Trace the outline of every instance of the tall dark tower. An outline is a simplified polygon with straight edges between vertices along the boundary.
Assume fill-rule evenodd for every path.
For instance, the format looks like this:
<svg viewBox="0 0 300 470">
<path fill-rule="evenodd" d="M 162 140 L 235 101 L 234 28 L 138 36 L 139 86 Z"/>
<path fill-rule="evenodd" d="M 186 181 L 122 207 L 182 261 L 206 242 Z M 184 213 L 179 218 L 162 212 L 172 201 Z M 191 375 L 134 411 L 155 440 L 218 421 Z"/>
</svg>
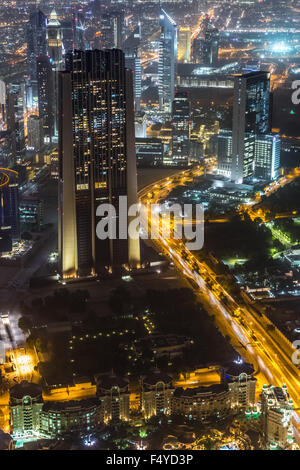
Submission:
<svg viewBox="0 0 300 470">
<path fill-rule="evenodd" d="M 36 80 L 37 70 L 36 57 L 39 55 L 45 55 L 47 52 L 46 29 L 47 23 L 47 19 L 45 15 L 39 10 L 30 14 L 29 21 L 27 27 L 27 53 L 28 69 L 29 75 L 31 80 Z"/>
<path fill-rule="evenodd" d="M 50 142 L 54 133 L 54 116 L 55 112 L 54 99 L 54 73 L 48 56 L 42 55 L 44 56 L 38 56 L 37 61 L 37 74 L 38 96 L 39 112 L 39 116 L 43 121 L 43 135 L 45 138 L 46 142 Z"/>
<path fill-rule="evenodd" d="M 116 49 L 111 50 L 75 51 L 67 56 L 68 72 L 59 72 L 59 158 L 60 162 L 59 193 L 59 247 L 62 278 L 88 276 L 101 272 L 104 267 L 112 267 L 127 264 L 137 266 L 140 260 L 139 240 L 127 239 L 114 239 L 99 240 L 96 235 L 96 210 L 101 203 L 111 203 L 116 208 L 117 218 L 119 222 L 119 196 L 128 196 L 128 206 L 137 202 L 136 164 L 134 140 L 134 124 L 132 72 L 125 69 L 125 59 L 122 51 Z"/>
<path fill-rule="evenodd" d="M 0 171 L 0 253 L 12 251 L 12 242 L 20 240 L 20 228 L 19 207 L 18 174 L 15 170 L 1 168 Z"/>
</svg>

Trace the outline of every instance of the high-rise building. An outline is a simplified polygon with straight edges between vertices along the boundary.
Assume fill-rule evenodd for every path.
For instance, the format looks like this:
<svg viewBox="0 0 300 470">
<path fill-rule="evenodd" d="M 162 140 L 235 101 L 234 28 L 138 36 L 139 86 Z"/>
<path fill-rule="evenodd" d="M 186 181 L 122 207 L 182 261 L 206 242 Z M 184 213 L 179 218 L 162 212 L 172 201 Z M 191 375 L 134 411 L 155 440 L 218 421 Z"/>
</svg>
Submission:
<svg viewBox="0 0 300 470">
<path fill-rule="evenodd" d="M 97 206 L 102 203 L 110 203 L 115 207 L 118 223 L 125 214 L 120 214 L 118 205 L 120 196 L 128 196 L 128 207 L 137 202 L 136 158 L 135 149 L 132 73 L 125 68 L 125 59 L 122 51 L 115 49 L 103 51 L 76 51 L 68 56 L 68 71 L 59 74 L 59 118 L 59 154 L 60 168 L 59 185 L 60 189 L 59 204 L 59 248 L 62 277 L 85 276 L 101 272 L 103 268 L 124 265 L 138 266 L 140 259 L 139 240 L 129 237 L 101 240 L 96 235 L 96 214 Z"/>
<path fill-rule="evenodd" d="M 136 137 L 136 149 L 137 165 L 141 167 L 155 167 L 163 165 L 163 144 L 161 140 L 156 138 L 152 138 L 146 137 L 142 138 Z"/>
<path fill-rule="evenodd" d="M 124 11 L 118 11 L 110 10 L 109 12 L 103 14 L 101 20 L 101 42 L 102 48 L 115 48 L 122 49 L 125 38 L 125 34 Z"/>
<path fill-rule="evenodd" d="M 263 179 L 267 181 L 275 180 L 279 177 L 280 159 L 281 141 L 278 135 L 265 134 L 267 135 L 258 135 L 255 140 L 255 176 Z"/>
<path fill-rule="evenodd" d="M 159 48 L 159 63 L 158 67 L 159 83 L 158 87 L 159 91 L 159 102 L 160 110 L 170 114 L 172 110 L 172 103 L 174 98 L 175 80 L 177 57 L 177 26 L 173 19 L 163 10 L 161 10 L 160 21 L 161 30 Z"/>
<path fill-rule="evenodd" d="M 204 35 L 204 39 L 202 45 L 202 64 L 210 66 L 214 66 L 218 64 L 218 60 L 219 38 L 219 33 L 218 29 L 208 26 L 205 31 Z"/>
<path fill-rule="evenodd" d="M 40 55 L 46 55 L 47 51 L 46 30 L 47 22 L 47 18 L 40 10 L 30 13 L 29 21 L 27 27 L 27 56 L 28 68 L 29 76 L 32 81 L 37 79 L 36 57 Z"/>
<path fill-rule="evenodd" d="M 65 53 L 78 49 L 81 50 L 86 50 L 85 29 L 85 22 L 83 17 L 77 13 L 71 20 L 66 20 L 61 23 L 62 37 L 63 45 L 63 49 Z"/>
<path fill-rule="evenodd" d="M 53 73 L 53 92 L 54 126 L 54 136 L 58 137 L 57 136 L 58 130 L 58 72 L 64 68 L 63 54 L 64 56 L 63 41 L 63 36 L 61 24 L 58 18 L 57 14 L 54 9 L 51 13 L 49 20 L 47 24 L 47 53 L 50 59 L 50 62 Z"/>
<path fill-rule="evenodd" d="M 55 72 L 53 72 L 49 57 L 44 55 L 37 58 L 37 76 L 38 98 L 38 104 L 39 116 L 43 121 L 43 132 L 42 132 L 45 143 L 50 143 L 54 134 L 54 119 L 56 108 L 54 98 L 54 86 Z"/>
<path fill-rule="evenodd" d="M 10 419 L 14 437 L 29 437 L 38 434 L 40 427 L 40 412 L 43 406 L 42 390 L 40 385 L 39 385 L 25 381 L 23 381 L 15 385 L 10 389 L 10 400 L 9 404 L 10 408 Z"/>
<path fill-rule="evenodd" d="M 25 140 L 24 117 L 25 93 L 25 89 L 24 84 L 9 84 L 7 92 L 7 128 L 10 134 L 11 143 L 11 148 L 12 160 L 7 164 L 11 167 L 14 166 L 17 160 L 23 158 L 25 154 Z"/>
<path fill-rule="evenodd" d="M 142 91 L 142 69 L 141 60 L 139 54 L 138 49 L 132 50 L 131 51 L 127 49 L 125 52 L 125 64 L 127 68 L 133 71 L 133 77 L 134 99 L 134 103 L 135 111 L 140 111 L 140 103 Z"/>
<path fill-rule="evenodd" d="M 173 163 L 179 166 L 186 166 L 189 162 L 189 138 L 191 117 L 190 114 L 190 103 L 188 95 L 186 92 L 177 92 L 173 101 L 172 110 L 172 153 Z"/>
<path fill-rule="evenodd" d="M 46 32 L 47 34 L 47 53 L 50 58 L 51 65 L 53 70 L 57 71 L 62 70 L 63 66 L 63 37 L 61 24 L 58 18 L 56 11 L 52 10 L 47 26 Z"/>
<path fill-rule="evenodd" d="M 190 27 L 186 26 L 182 27 L 180 27 L 178 33 L 178 53 L 177 57 L 179 62 L 187 63 L 191 61 L 191 41 L 192 31 Z"/>
<path fill-rule="evenodd" d="M 28 197 L 23 197 L 20 203 L 20 220 L 21 228 L 22 232 L 40 232 L 43 226 L 44 207 L 43 200 L 30 196 L 26 196 Z"/>
<path fill-rule="evenodd" d="M 232 155 L 232 131 L 226 130 L 221 130 L 218 136 L 217 141 L 217 152 L 218 170 L 218 174 L 227 177 L 231 178 Z"/>
<path fill-rule="evenodd" d="M 41 149 L 43 145 L 43 119 L 36 115 L 32 115 L 28 117 L 27 122 L 27 130 L 28 138 L 27 147 L 32 150 L 39 152 Z"/>
<path fill-rule="evenodd" d="M 264 385 L 261 396 L 261 407 L 263 427 L 265 442 L 268 447 L 285 449 L 288 445 L 293 442 L 293 428 L 292 423 L 293 403 L 287 392 L 287 388 L 284 384 L 283 388 Z"/>
<path fill-rule="evenodd" d="M 265 134 L 269 133 L 270 127 L 270 73 L 262 71 L 236 75 L 234 79 L 233 127 L 232 142 L 232 168 L 231 179 L 236 183 L 241 183 L 246 179 L 252 178 L 254 174 L 255 154 L 255 136 L 261 134 Z"/>
<path fill-rule="evenodd" d="M 219 37 L 219 31 L 211 26 L 208 19 L 203 21 L 201 30 L 193 40 L 192 43 L 192 60 L 194 63 L 201 64 L 207 66 L 216 66 L 218 63 Z"/>
<path fill-rule="evenodd" d="M 18 178 L 18 174 L 16 171 L 8 169 L 1 169 L 0 172 L 0 253 L 6 253 L 12 251 L 12 242 L 20 240 L 20 229 L 19 206 Z"/>
</svg>

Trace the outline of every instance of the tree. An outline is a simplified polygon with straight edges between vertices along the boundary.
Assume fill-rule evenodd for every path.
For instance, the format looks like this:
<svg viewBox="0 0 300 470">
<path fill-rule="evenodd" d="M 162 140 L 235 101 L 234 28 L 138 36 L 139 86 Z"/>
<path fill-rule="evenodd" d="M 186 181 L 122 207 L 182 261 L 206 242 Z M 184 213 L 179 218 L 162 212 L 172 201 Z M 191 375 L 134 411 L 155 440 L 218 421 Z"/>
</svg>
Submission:
<svg viewBox="0 0 300 470">
<path fill-rule="evenodd" d="M 18 326 L 24 333 L 28 333 L 29 331 L 32 327 L 32 322 L 30 318 L 22 316 L 23 317 L 20 317 L 18 322 Z"/>
<path fill-rule="evenodd" d="M 112 291 L 112 292 L 109 300 L 110 306 L 114 314 L 119 315 L 125 314 L 129 312 L 131 310 L 132 306 L 132 297 L 130 291 L 128 291 L 124 286 L 120 286 L 116 288 Z"/>
</svg>

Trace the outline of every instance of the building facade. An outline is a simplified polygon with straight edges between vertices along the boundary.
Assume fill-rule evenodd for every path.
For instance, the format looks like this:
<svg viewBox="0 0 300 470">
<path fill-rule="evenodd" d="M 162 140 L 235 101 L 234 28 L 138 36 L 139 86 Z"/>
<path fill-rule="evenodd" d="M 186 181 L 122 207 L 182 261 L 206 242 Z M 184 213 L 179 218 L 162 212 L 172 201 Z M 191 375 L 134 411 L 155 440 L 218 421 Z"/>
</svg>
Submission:
<svg viewBox="0 0 300 470">
<path fill-rule="evenodd" d="M 19 175 L 16 171 L 9 169 L 1 169 L 0 172 L 0 253 L 6 253 L 11 251 L 13 242 L 20 240 L 20 227 L 19 204 L 19 186 L 18 179 Z"/>
<path fill-rule="evenodd" d="M 293 430 L 292 423 L 293 403 L 289 396 L 285 384 L 282 388 L 278 387 L 264 385 L 261 396 L 261 407 L 263 423 L 263 431 L 266 445 L 270 448 L 271 446 L 276 448 L 277 447 L 284 449 L 291 443 L 293 442 Z"/>
<path fill-rule="evenodd" d="M 280 137 L 277 135 L 266 134 L 268 135 L 258 135 L 255 140 L 255 176 L 264 180 L 269 181 L 276 180 L 279 175 L 280 162 L 281 142 Z"/>
<path fill-rule="evenodd" d="M 21 383 L 17 384 L 10 389 L 10 399 L 9 403 L 10 409 L 10 418 L 12 433 L 14 437 L 29 436 L 37 435 L 39 433 L 40 425 L 40 415 L 43 405 L 42 390 L 40 386 L 23 380 Z"/>
<path fill-rule="evenodd" d="M 100 423 L 100 404 L 97 398 L 91 398 L 83 400 L 63 402 L 53 402 L 51 401 L 44 404 L 40 413 L 40 435 L 50 438 L 58 439 L 75 434 L 77 436 L 84 437 L 89 435 L 96 431 Z"/>
<path fill-rule="evenodd" d="M 231 393 L 227 385 L 221 384 L 217 384 L 210 386 L 183 390 L 181 387 L 176 389 L 172 398 L 172 414 L 185 416 L 191 419 L 195 419 L 205 421 L 208 419 L 213 418 L 220 419 L 231 412 Z"/>
<path fill-rule="evenodd" d="M 107 424 L 111 422 L 115 424 L 122 421 L 129 421 L 130 405 L 130 394 L 128 388 L 128 382 L 121 378 L 113 374 L 108 375 L 99 375 L 97 378 L 97 396 L 100 403 L 100 421 Z"/>
<path fill-rule="evenodd" d="M 257 135 L 268 134 L 270 130 L 270 73 L 266 72 L 251 72 L 246 74 L 240 74 L 235 76 L 233 114 L 232 149 L 232 161 L 231 178 L 236 183 L 243 183 L 243 181 L 253 177 L 254 173 L 255 157 L 255 139 Z"/>
<path fill-rule="evenodd" d="M 189 162 L 189 152 L 190 148 L 189 144 L 190 132 L 191 115 L 190 104 L 189 98 L 187 93 L 183 92 L 177 92 L 175 95 L 172 106 L 172 153 L 173 163 L 177 166 L 187 166 Z"/>
<path fill-rule="evenodd" d="M 153 373 L 141 378 L 141 409 L 146 419 L 163 414 L 171 414 L 171 402 L 174 391 L 174 388 L 172 382 L 172 377 L 171 377 L 158 371 L 153 372 Z"/>
<path fill-rule="evenodd" d="M 173 19 L 163 10 L 161 10 L 160 19 L 161 33 L 159 47 L 159 61 L 158 68 L 159 82 L 158 86 L 159 94 L 159 102 L 160 110 L 170 114 L 172 109 L 172 104 L 174 97 L 177 54 L 177 26 Z"/>
<path fill-rule="evenodd" d="M 100 272 L 104 269 L 127 264 L 134 267 L 138 266 L 140 261 L 139 239 L 122 238 L 100 240 L 96 235 L 96 213 L 99 203 L 109 203 L 114 205 L 119 223 L 119 196 L 127 196 L 126 216 L 128 207 L 137 202 L 137 191 L 132 72 L 126 69 L 123 51 L 115 49 L 103 51 L 76 51 L 68 56 L 68 71 L 59 74 L 60 105 L 59 150 L 60 173 L 59 178 L 59 248 L 62 277 L 90 276 Z"/>
</svg>

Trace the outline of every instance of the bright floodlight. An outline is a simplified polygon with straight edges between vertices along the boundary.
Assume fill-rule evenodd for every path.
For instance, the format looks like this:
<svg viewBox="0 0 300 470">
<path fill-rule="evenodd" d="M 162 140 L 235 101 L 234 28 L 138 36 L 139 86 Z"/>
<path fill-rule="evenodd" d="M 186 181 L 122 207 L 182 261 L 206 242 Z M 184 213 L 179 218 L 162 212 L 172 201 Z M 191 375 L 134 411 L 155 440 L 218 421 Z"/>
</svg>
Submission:
<svg viewBox="0 0 300 470">
<path fill-rule="evenodd" d="M 289 52 L 291 49 L 291 47 L 283 42 L 275 42 L 277 43 L 273 44 L 271 50 L 276 53 L 287 52 Z"/>
</svg>

